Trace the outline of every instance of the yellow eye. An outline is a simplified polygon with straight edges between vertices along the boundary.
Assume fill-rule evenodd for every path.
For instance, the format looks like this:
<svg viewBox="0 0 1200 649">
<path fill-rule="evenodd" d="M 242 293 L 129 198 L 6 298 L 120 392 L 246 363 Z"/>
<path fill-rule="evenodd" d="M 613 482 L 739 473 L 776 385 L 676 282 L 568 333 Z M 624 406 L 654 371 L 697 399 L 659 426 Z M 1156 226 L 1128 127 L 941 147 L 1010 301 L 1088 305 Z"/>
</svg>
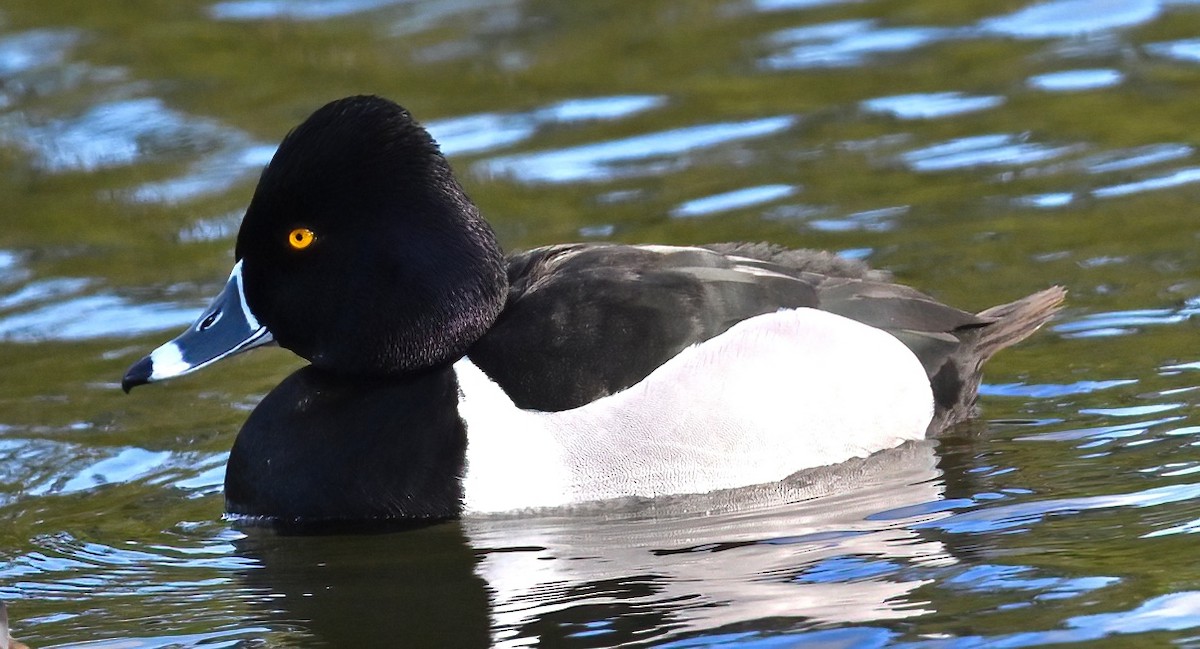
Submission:
<svg viewBox="0 0 1200 649">
<path fill-rule="evenodd" d="M 304 249 L 311 245 L 314 240 L 315 236 L 313 232 L 306 228 L 298 228 L 291 231 L 288 236 L 288 244 L 295 249 L 300 250 Z"/>
</svg>

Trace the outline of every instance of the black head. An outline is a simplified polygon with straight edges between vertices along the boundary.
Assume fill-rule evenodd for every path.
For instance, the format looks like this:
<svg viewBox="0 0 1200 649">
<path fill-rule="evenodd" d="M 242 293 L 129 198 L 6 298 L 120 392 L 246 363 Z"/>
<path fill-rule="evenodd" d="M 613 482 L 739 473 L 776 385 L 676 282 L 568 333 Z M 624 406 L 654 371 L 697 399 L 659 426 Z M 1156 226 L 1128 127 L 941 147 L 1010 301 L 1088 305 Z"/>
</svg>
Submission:
<svg viewBox="0 0 1200 649">
<path fill-rule="evenodd" d="M 432 137 L 401 106 L 380 97 L 354 96 L 325 105 L 285 137 L 262 176 L 242 223 L 235 253 L 242 265 L 245 298 L 251 312 L 280 344 L 322 368 L 339 373 L 372 375 L 405 373 L 454 360 L 490 327 L 503 305 L 506 288 L 502 254 L 493 233 L 459 185 Z"/>
</svg>

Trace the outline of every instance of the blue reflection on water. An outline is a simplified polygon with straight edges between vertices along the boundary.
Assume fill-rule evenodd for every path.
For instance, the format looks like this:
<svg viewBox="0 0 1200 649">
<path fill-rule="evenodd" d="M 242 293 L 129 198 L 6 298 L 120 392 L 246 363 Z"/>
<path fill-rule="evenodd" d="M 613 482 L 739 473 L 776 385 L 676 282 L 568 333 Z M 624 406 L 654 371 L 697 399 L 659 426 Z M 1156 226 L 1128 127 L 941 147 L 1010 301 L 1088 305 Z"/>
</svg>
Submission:
<svg viewBox="0 0 1200 649">
<path fill-rule="evenodd" d="M 75 297 L 16 314 L 0 317 L 0 341 L 30 343 L 51 340 L 65 341 L 90 339 L 101 337 L 129 337 L 160 330 L 178 327 L 188 324 L 199 314 L 198 307 L 188 307 L 170 303 L 137 304 L 119 296 L 108 294 L 99 294 Z"/>
<path fill-rule="evenodd" d="M 121 450 L 114 456 L 103 459 L 88 466 L 70 476 L 64 481 L 59 477 L 50 482 L 32 487 L 28 493 L 32 495 L 43 495 L 47 493 L 69 493 L 88 489 L 105 484 L 128 481 L 158 471 L 173 455 L 168 452 L 154 452 L 139 448 L 126 448 Z"/>
<path fill-rule="evenodd" d="M 1008 134 L 989 134 L 955 139 L 903 153 L 900 159 L 916 172 L 934 172 L 966 169 L 984 166 L 1018 166 L 1057 158 L 1077 149 L 1076 145 L 1052 147 L 1036 143 L 1027 142 L 1025 137 Z"/>
<path fill-rule="evenodd" d="M 986 647 L 1021 647 L 1056 644 L 1068 644 L 1130 634 L 1189 629 L 1200 627 L 1200 591 L 1183 591 L 1149 599 L 1133 610 L 1071 617 L 1065 620 L 1063 628 L 989 636 L 967 636 L 926 640 L 894 645 L 907 648 L 950 649 Z"/>
<path fill-rule="evenodd" d="M 1190 63 L 1200 62 L 1200 38 L 1147 44 L 1144 48 L 1146 52 L 1153 55 Z"/>
<path fill-rule="evenodd" d="M 167 108 L 159 98 L 141 98 L 98 104 L 75 118 L 51 120 L 43 125 L 10 121 L 1 132 L 7 140 L 13 141 L 34 156 L 37 165 L 50 172 L 87 171 L 132 164 L 168 151 L 209 150 L 221 146 L 229 137 L 229 129 L 213 121 L 191 117 Z"/>
<path fill-rule="evenodd" d="M 1124 80 L 1124 74 L 1116 70 L 1110 69 L 1081 69 L 1077 70 L 1068 70 L 1038 75 L 1029 77 L 1026 82 L 1029 87 L 1050 92 L 1067 92 L 1100 89 L 1115 86 Z"/>
<path fill-rule="evenodd" d="M 777 11 L 796 10 L 827 6 L 837 4 L 847 4 L 862 1 L 860 0 L 754 0 L 754 6 L 756 10 L 763 11 Z"/>
<path fill-rule="evenodd" d="M 425 124 L 445 155 L 457 155 L 490 151 L 523 141 L 531 137 L 545 124 L 566 124 L 586 121 L 619 119 L 665 105 L 666 97 L 652 95 L 625 95 L 564 100 L 530 112 L 510 114 L 486 113 L 436 120 Z"/>
<path fill-rule="evenodd" d="M 1159 0 L 1056 0 L 1031 5 L 1007 15 L 986 19 L 979 24 L 986 31 L 1019 38 L 1035 39 L 1076 36 L 1095 32 L 1129 28 L 1149 22 L 1159 17 L 1163 3 Z"/>
<path fill-rule="evenodd" d="M 1181 420 L 1183 418 L 1177 416 L 1150 420 L 1131 422 L 1106 426 L 1072 429 L 1068 430 L 1033 434 L 1016 438 L 1020 440 L 1055 441 L 1089 440 L 1093 441 L 1100 440 L 1105 441 L 1139 436 L 1149 431 L 1152 427 Z"/>
<path fill-rule="evenodd" d="M 1097 381 L 1087 380 L 1066 384 L 1034 384 L 1018 383 L 996 384 L 982 384 L 979 390 L 979 394 L 985 396 L 995 396 L 1037 398 L 1054 398 L 1067 395 L 1084 394 L 1120 386 L 1135 384 L 1138 380 L 1132 379 L 1114 379 Z"/>
<path fill-rule="evenodd" d="M 1123 196 L 1147 191 L 1170 188 L 1193 183 L 1200 182 L 1200 167 L 1190 167 L 1177 170 L 1171 173 L 1138 181 L 1099 188 L 1092 191 L 1093 195 L 1099 198 L 1107 198 Z"/>
<path fill-rule="evenodd" d="M 391 5 L 406 3 L 409 0 L 235 0 L 213 4 L 208 11 L 213 18 L 221 20 L 257 20 L 282 18 L 308 21 L 339 17 L 372 10 Z"/>
<path fill-rule="evenodd" d="M 6 36 L 0 39 L 0 78 L 62 63 L 70 50 L 80 40 L 80 33 L 75 30 L 57 29 L 38 29 Z"/>
<path fill-rule="evenodd" d="M 1200 498 L 1200 484 L 1190 484 L 1186 483 L 1153 488 L 1131 493 L 1030 501 L 990 506 L 979 509 L 955 513 L 944 518 L 913 524 L 914 528 L 933 528 L 955 533 L 989 533 L 1023 526 L 1040 521 L 1047 516 L 1121 507 L 1149 507 L 1191 500 Z"/>
<path fill-rule="evenodd" d="M 618 166 L 623 163 L 664 158 L 740 140 L 757 138 L 787 130 L 796 122 L 793 116 L 781 116 L 755 120 L 688 127 L 569 148 L 494 158 L 477 163 L 474 167 L 479 173 L 490 176 L 503 176 L 527 183 L 552 183 L 606 181 L 630 175 L 645 175 L 686 164 L 680 160 L 664 162 L 662 167 L 627 169 Z"/>
<path fill-rule="evenodd" d="M 1159 143 L 1111 151 L 1091 156 L 1080 161 L 1081 166 L 1089 173 L 1098 174 L 1121 171 L 1188 158 L 1194 154 L 1195 150 L 1193 146 L 1177 143 Z"/>
<path fill-rule="evenodd" d="M 1025 196 L 1014 199 L 1017 204 L 1030 207 L 1042 209 L 1050 209 L 1064 207 L 1072 203 L 1075 199 L 1075 195 L 1070 192 L 1055 192 L 1049 193 Z"/>
<path fill-rule="evenodd" d="M 690 200 L 671 210 L 670 216 L 677 218 L 686 218 L 702 216 L 744 208 L 767 203 L 794 195 L 797 191 L 796 187 L 783 184 L 773 184 L 746 188 Z"/>
<path fill-rule="evenodd" d="M 910 212 L 910 206 L 894 206 L 851 213 L 837 218 L 820 218 L 809 221 L 808 226 L 814 230 L 828 232 L 847 232 L 851 231 L 882 232 L 894 229 L 897 225 L 898 218 Z"/>
<path fill-rule="evenodd" d="M 793 46 L 763 59 L 760 64 L 765 68 L 778 70 L 795 69 L 849 67 L 864 64 L 876 55 L 910 51 L 960 35 L 960 30 L 936 27 L 879 27 L 876 20 L 854 20 L 807 26 L 778 32 L 769 38 L 772 44 Z"/>
<path fill-rule="evenodd" d="M 918 93 L 888 96 L 865 100 L 860 104 L 865 111 L 889 114 L 902 119 L 929 119 L 947 117 L 990 109 L 1002 105 L 1006 98 L 999 96 L 973 96 L 958 92 L 938 92 L 934 93 Z"/>
<path fill-rule="evenodd" d="M 1043 591 L 1038 597 L 1047 596 L 1056 599 L 1065 596 L 1073 596 L 1087 591 L 1096 590 L 1120 582 L 1116 577 L 1097 577 L 1069 578 L 1046 576 L 1034 576 L 1036 568 L 1024 566 L 984 564 L 970 567 L 942 582 L 949 587 L 982 592 L 993 592 L 1001 590 L 1032 590 Z"/>
<path fill-rule="evenodd" d="M 1136 310 L 1088 314 L 1070 321 L 1054 324 L 1052 329 L 1067 338 L 1098 337 L 1128 334 L 1136 331 L 1137 327 L 1152 325 L 1177 324 L 1186 321 L 1191 315 L 1190 311 L 1169 309 L 1145 309 Z"/>
</svg>

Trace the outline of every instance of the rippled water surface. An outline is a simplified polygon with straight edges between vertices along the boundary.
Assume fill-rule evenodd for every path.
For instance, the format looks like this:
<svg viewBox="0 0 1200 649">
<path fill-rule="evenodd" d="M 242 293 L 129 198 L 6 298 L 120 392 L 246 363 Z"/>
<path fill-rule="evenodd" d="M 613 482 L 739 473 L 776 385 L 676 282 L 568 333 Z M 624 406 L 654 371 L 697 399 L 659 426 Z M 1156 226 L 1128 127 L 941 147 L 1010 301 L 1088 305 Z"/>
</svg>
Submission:
<svg viewBox="0 0 1200 649">
<path fill-rule="evenodd" d="M 1200 253 L 1200 3 L 1193 0 L 715 0 L 612 2 L 409 0 L 244 0 L 141 3 L 9 0 L 0 11 L 0 600 L 9 601 L 15 636 L 36 647 L 616 646 L 1012 647 L 1089 642 L 1104 646 L 1200 646 L 1200 408 Z M 328 99 L 367 91 L 398 99 L 431 128 L 508 249 L 576 239 L 671 243 L 758 240 L 833 250 L 868 261 L 952 304 L 978 310 L 1056 283 L 1071 289 L 1069 306 L 1051 327 L 990 363 L 980 419 L 945 436 L 766 488 L 531 519 L 475 519 L 390 535 L 298 537 L 247 527 L 222 519 L 223 466 L 236 432 L 255 402 L 300 362 L 283 350 L 258 351 L 185 379 L 123 395 L 117 383 L 125 367 L 192 319 L 227 276 L 237 226 L 257 174 L 286 130 Z"/>
</svg>

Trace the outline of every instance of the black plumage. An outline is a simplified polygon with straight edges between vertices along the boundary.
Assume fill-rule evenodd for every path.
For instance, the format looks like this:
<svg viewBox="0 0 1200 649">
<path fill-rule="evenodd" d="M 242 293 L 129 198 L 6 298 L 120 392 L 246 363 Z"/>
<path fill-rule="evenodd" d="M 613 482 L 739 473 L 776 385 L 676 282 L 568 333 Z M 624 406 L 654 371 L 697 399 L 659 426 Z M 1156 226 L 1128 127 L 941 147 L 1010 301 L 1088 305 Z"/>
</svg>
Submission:
<svg viewBox="0 0 1200 649">
<path fill-rule="evenodd" d="M 508 262 L 509 290 L 506 306 L 493 326 L 469 351 L 470 358 L 501 385 L 519 407 L 549 411 L 573 408 L 633 385 L 685 347 L 712 338 L 744 319 L 785 308 L 809 307 L 828 311 L 891 332 L 911 349 L 924 366 L 935 390 L 935 415 L 929 432 L 937 432 L 972 415 L 983 363 L 995 352 L 1028 336 L 1055 313 L 1065 293 L 1056 287 L 1014 303 L 976 314 L 949 307 L 912 288 L 888 282 L 886 274 L 821 251 L 787 249 L 766 244 L 726 243 L 694 248 L 605 244 L 566 244 L 540 248 L 511 256 Z"/>
<path fill-rule="evenodd" d="M 832 312 L 889 332 L 908 346 L 927 372 L 935 405 L 930 434 L 972 415 L 984 362 L 998 350 L 1024 339 L 1054 314 L 1065 293 L 1057 287 L 975 314 L 949 307 L 860 263 L 827 253 L 755 243 L 724 243 L 692 248 L 591 243 L 549 246 L 504 257 L 491 228 L 465 194 L 433 139 L 403 108 L 385 99 L 363 96 L 337 100 L 320 109 L 286 137 L 260 180 L 238 235 L 235 270 L 226 289 L 239 297 L 224 307 L 244 309 L 243 318 L 217 318 L 213 327 L 195 328 L 131 367 L 123 382 L 126 388 L 192 371 L 210 362 L 188 364 L 184 345 L 207 341 L 230 322 L 245 322 L 243 334 L 277 342 L 313 363 L 282 382 L 256 407 L 235 441 L 225 478 L 228 511 L 290 523 L 441 519 L 461 513 L 468 430 L 459 415 L 459 389 L 452 365 L 465 353 L 521 407 L 549 411 L 573 408 L 629 387 L 690 345 L 709 340 L 749 317 L 802 306 Z M 306 246 L 291 245 L 298 227 L 312 235 Z M 236 338 L 211 361 L 244 349 Z"/>
</svg>

